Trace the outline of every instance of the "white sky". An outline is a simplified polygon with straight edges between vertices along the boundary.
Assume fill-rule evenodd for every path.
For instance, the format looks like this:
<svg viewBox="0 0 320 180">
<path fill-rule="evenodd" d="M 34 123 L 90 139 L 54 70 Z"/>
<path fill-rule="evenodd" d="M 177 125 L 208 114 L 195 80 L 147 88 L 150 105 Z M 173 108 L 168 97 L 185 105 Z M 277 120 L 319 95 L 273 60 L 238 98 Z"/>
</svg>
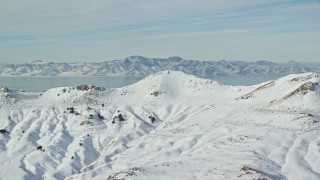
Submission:
<svg viewBox="0 0 320 180">
<path fill-rule="evenodd" d="M 0 0 L 0 62 L 28 62 L 39 59 L 47 61 L 64 62 L 89 61 L 100 61 L 120 59 L 133 55 L 140 55 L 150 57 L 159 57 L 180 56 L 186 59 L 215 60 L 245 60 L 252 61 L 256 60 L 285 61 L 294 60 L 299 61 L 320 62 L 320 0 L 200 0 L 196 1 L 176 0 L 118 0 L 114 1 L 108 0 L 30 0 L 26 1 L 16 0 Z"/>
</svg>

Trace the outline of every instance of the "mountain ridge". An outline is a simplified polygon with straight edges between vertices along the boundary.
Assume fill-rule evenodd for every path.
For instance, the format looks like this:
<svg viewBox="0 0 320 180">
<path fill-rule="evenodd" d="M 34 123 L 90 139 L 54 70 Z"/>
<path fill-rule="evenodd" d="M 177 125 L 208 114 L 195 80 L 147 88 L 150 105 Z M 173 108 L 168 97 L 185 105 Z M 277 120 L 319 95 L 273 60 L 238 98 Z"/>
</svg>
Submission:
<svg viewBox="0 0 320 180">
<path fill-rule="evenodd" d="M 84 63 L 60 63 L 36 61 L 31 63 L 13 64 L 4 63 L 0 65 L 0 76 L 146 76 L 159 71 L 170 70 L 181 71 L 185 73 L 203 77 L 208 76 L 246 75 L 275 74 L 281 74 L 281 75 L 302 73 L 309 72 L 320 72 L 320 63 L 306 63 L 291 61 L 284 63 L 279 63 L 263 60 L 253 62 L 239 61 L 225 61 L 227 60 L 213 61 L 187 60 L 182 59 L 181 57 L 175 56 L 167 58 L 148 58 L 140 56 L 131 56 L 121 60 L 117 60 L 100 62 Z"/>
</svg>

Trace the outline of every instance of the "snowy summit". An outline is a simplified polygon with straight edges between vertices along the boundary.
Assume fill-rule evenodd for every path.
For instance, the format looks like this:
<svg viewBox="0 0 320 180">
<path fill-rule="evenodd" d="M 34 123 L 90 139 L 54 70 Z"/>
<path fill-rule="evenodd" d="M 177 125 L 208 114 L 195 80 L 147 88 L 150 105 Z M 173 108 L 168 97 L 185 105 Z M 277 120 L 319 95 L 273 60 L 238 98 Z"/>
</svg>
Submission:
<svg viewBox="0 0 320 180">
<path fill-rule="evenodd" d="M 153 179 L 302 179 L 315 180 L 320 179 L 320 126 L 320 79 L 317 73 L 294 74 L 275 80 L 251 86 L 226 86 L 214 81 L 202 79 L 176 71 L 163 71 L 151 75 L 131 86 L 114 89 L 106 89 L 89 85 L 85 85 L 50 89 L 42 93 L 20 92 L 6 88 L 0 90 L 0 162 L 0 179 Z M 175 58 L 177 62 L 182 60 Z"/>
</svg>

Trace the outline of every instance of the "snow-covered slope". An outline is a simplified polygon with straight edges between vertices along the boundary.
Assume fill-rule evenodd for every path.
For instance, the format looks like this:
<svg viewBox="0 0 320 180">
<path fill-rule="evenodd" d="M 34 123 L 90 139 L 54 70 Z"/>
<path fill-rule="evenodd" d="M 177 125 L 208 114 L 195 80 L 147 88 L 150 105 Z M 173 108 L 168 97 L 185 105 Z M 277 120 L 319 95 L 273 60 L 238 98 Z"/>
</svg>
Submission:
<svg viewBox="0 0 320 180">
<path fill-rule="evenodd" d="M 36 62 L 21 64 L 0 64 L 0 76 L 8 76 L 12 75 L 17 76 L 121 76 L 129 75 L 132 76 L 146 76 L 159 71 L 170 70 L 181 71 L 185 73 L 200 76 L 213 76 L 234 75 L 238 74 L 242 75 L 263 74 L 286 74 L 312 72 L 320 72 L 320 64 L 313 63 L 300 63 L 292 61 L 285 63 L 275 63 L 267 61 L 248 62 L 238 61 L 208 61 L 184 60 L 179 57 L 171 57 L 167 59 L 148 58 L 139 56 L 133 56 L 120 60 L 108 61 L 100 63 L 59 63 L 35 61 Z"/>
<path fill-rule="evenodd" d="M 163 71 L 151 75 L 134 85 L 117 89 L 104 89 L 93 86 L 66 87 L 51 89 L 42 93 L 19 92 L 6 89 L 0 90 L 0 126 L 2 134 L 0 134 L 0 179 L 165 179 L 256 179 L 260 178 L 273 179 L 320 179 L 320 137 L 319 133 L 320 99 L 320 79 L 316 73 L 309 73 L 289 76 L 252 86 L 226 86 L 213 81 L 202 79 L 176 71 Z"/>
</svg>

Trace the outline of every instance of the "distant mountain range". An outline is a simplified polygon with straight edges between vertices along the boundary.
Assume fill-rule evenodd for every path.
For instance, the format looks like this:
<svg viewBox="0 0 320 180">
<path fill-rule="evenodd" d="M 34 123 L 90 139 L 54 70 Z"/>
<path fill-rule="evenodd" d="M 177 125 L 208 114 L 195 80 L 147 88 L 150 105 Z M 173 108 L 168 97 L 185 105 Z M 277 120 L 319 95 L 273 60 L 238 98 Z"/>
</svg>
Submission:
<svg viewBox="0 0 320 180">
<path fill-rule="evenodd" d="M 154 58 L 148 58 L 140 56 L 131 56 L 121 60 L 116 60 L 97 63 L 60 63 L 36 61 L 31 63 L 17 64 L 10 64 L 6 63 L 0 64 L 0 76 L 146 76 L 155 72 L 166 70 L 170 70 L 181 71 L 185 73 L 200 76 L 215 76 L 238 75 L 249 75 L 272 74 L 286 74 L 310 72 L 320 72 L 320 63 L 304 63 L 292 61 L 285 63 L 278 63 L 267 61 L 246 62 L 244 61 L 224 61 L 226 60 L 213 61 L 185 60 L 179 57 L 170 57 L 166 59 Z"/>
</svg>

